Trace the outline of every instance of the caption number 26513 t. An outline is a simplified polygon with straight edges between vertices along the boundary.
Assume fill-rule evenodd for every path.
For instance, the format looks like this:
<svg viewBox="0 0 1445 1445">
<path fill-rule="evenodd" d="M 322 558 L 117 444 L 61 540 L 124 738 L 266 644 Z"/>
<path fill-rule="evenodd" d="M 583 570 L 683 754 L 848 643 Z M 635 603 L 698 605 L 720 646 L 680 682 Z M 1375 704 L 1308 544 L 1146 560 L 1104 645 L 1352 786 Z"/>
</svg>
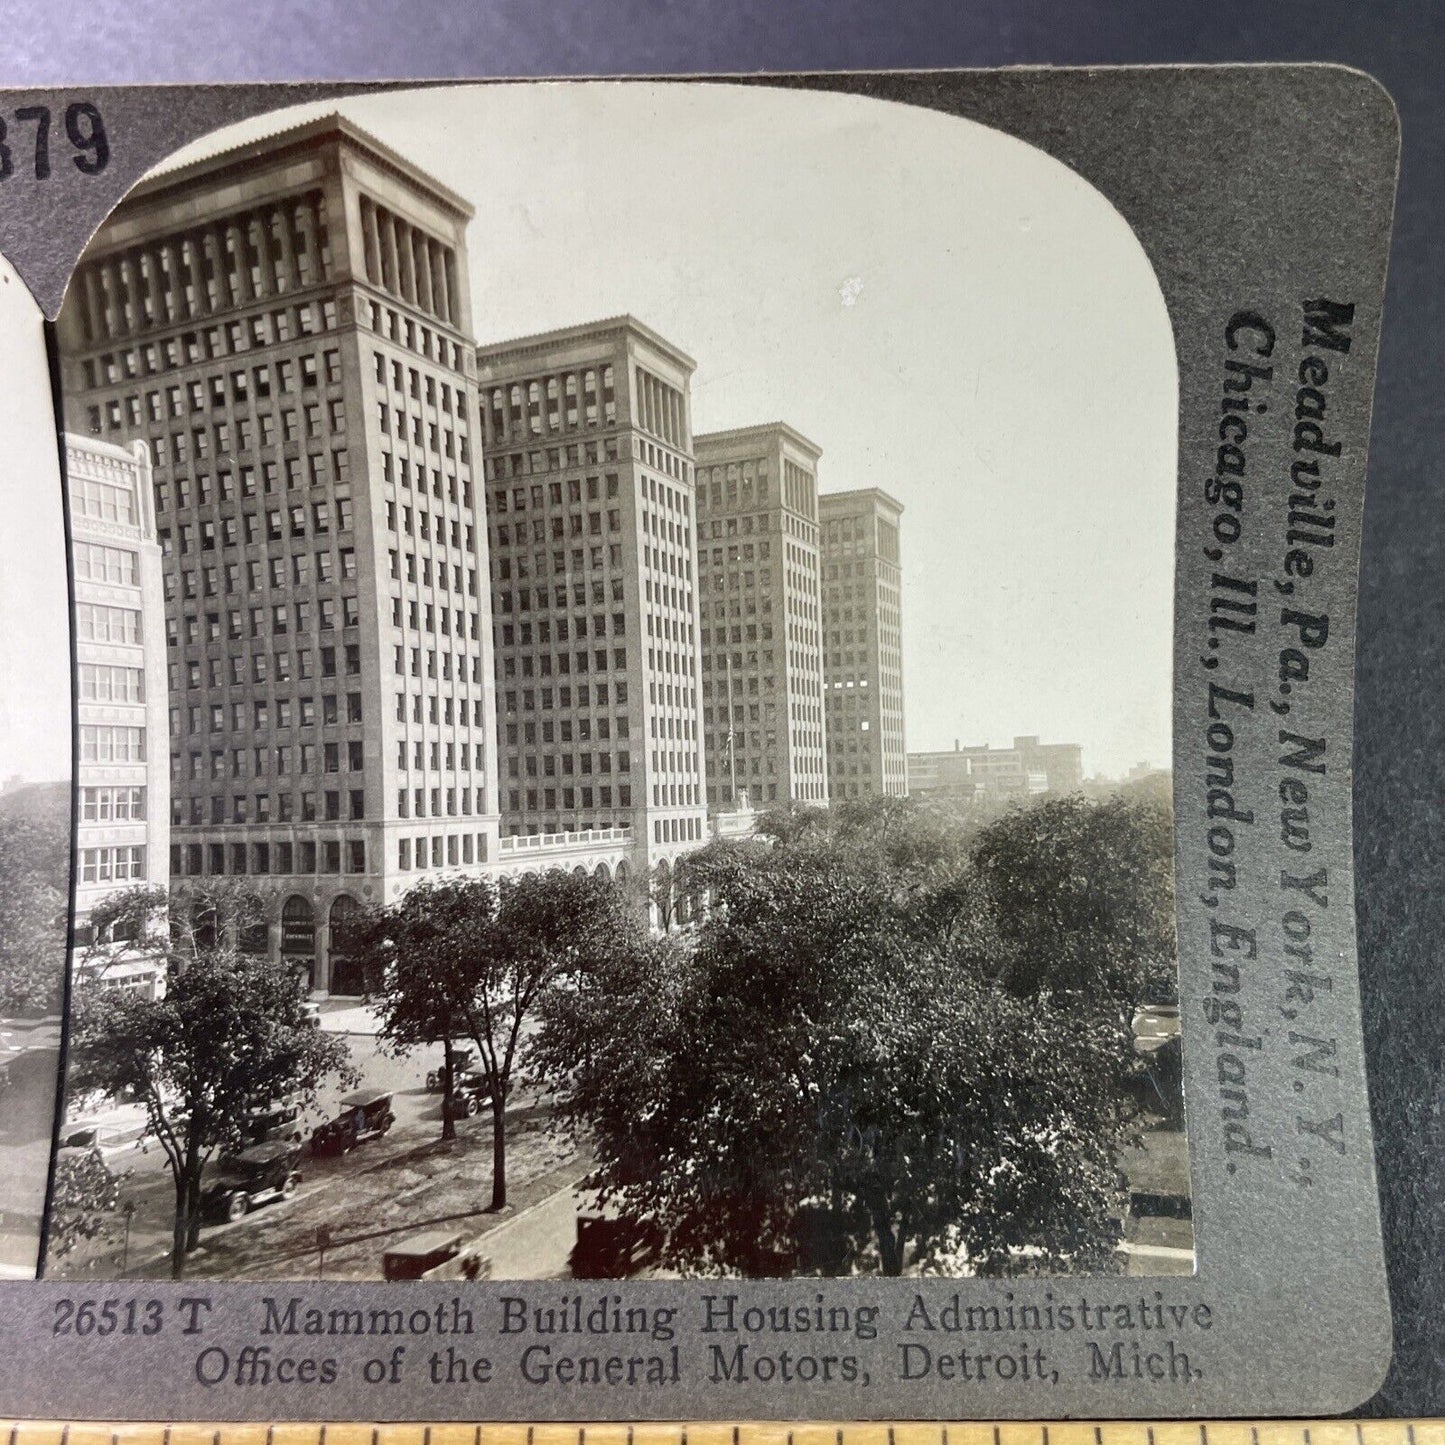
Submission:
<svg viewBox="0 0 1445 1445">
<path fill-rule="evenodd" d="M 38 180 L 50 179 L 53 164 L 64 159 L 64 149 L 52 141 L 52 112 L 50 107 L 38 104 L 19 107 L 10 115 L 0 114 L 0 181 L 28 173 Z M 84 175 L 95 175 L 104 170 L 110 161 L 110 146 L 103 118 L 95 105 L 85 100 L 67 104 L 60 118 L 73 166 Z M 61 156 L 53 157 L 52 150 L 61 148 Z"/>
</svg>

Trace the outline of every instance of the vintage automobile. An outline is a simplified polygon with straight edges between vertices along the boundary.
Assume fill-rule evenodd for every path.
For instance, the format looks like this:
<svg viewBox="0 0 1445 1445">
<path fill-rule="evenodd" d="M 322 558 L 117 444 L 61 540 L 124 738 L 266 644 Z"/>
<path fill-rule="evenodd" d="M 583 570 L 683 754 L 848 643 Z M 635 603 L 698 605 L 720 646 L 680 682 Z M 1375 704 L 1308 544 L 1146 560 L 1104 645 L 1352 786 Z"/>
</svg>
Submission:
<svg viewBox="0 0 1445 1445">
<path fill-rule="evenodd" d="M 654 1221 L 612 1216 L 603 1212 L 579 1212 L 576 1218 L 576 1241 L 569 1257 L 570 1272 L 574 1279 L 616 1279 L 629 1278 L 655 1263 L 660 1254 L 663 1241 L 662 1231 Z"/>
<path fill-rule="evenodd" d="M 471 1068 L 476 1058 L 476 1049 L 472 1044 L 457 1040 L 451 1046 L 451 1066 L 453 1079 Z M 428 1071 L 426 1078 L 426 1090 L 431 1093 L 442 1092 L 446 1086 L 447 1072 L 445 1062 L 441 1066 Z"/>
<path fill-rule="evenodd" d="M 341 1154 L 369 1140 L 381 1137 L 388 1132 L 395 1120 L 392 1110 L 393 1092 L 372 1089 L 356 1092 L 340 1100 L 340 1111 L 336 1117 L 317 1128 L 311 1136 L 310 1147 L 315 1154 Z"/>
<path fill-rule="evenodd" d="M 457 1073 L 455 1083 L 451 1093 L 453 1116 L 472 1117 L 491 1101 L 491 1089 L 485 1071 L 473 1067 Z"/>
<path fill-rule="evenodd" d="M 253 1109 L 249 1112 L 243 1125 L 243 1130 L 250 1144 L 260 1144 L 279 1141 L 300 1144 L 304 1139 L 299 1102 L 296 1096 L 289 1095 Z"/>
<path fill-rule="evenodd" d="M 93 1119 L 82 1119 L 68 1123 L 62 1128 L 58 1140 L 58 1149 L 91 1153 L 108 1164 L 138 1149 L 145 1131 L 145 1122 L 143 1117 L 138 1121 L 127 1120 L 119 1123 Z"/>
<path fill-rule="evenodd" d="M 383 1278 L 388 1281 L 430 1279 L 482 1279 L 490 1276 L 491 1263 L 474 1248 L 467 1246 L 463 1235 L 450 1228 L 425 1231 L 411 1236 L 388 1248 L 383 1255 Z"/>
<path fill-rule="evenodd" d="M 204 1183 L 201 1202 L 203 1216 L 215 1221 L 237 1221 L 258 1205 L 290 1197 L 302 1179 L 295 1167 L 298 1151 L 293 1143 L 278 1141 L 254 1146 L 217 1163 Z"/>
</svg>

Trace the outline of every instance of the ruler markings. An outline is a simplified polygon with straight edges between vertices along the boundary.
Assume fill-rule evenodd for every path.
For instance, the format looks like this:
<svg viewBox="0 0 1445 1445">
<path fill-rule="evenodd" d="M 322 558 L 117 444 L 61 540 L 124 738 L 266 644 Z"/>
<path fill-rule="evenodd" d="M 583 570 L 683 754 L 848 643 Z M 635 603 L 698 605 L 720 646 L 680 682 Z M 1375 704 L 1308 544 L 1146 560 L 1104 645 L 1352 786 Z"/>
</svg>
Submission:
<svg viewBox="0 0 1445 1445">
<path fill-rule="evenodd" d="M 411 1424 L 322 1422 L 278 1425 L 13 1421 L 0 1423 L 0 1440 L 9 1445 L 329 1445 L 494 1445 L 720 1445 L 944 1445 L 1247 1445 L 1445 1445 L 1445 1420 L 1297 1421 L 1238 1421 L 1078 1422 L 812 1422 L 552 1424 L 415 1423 Z"/>
</svg>

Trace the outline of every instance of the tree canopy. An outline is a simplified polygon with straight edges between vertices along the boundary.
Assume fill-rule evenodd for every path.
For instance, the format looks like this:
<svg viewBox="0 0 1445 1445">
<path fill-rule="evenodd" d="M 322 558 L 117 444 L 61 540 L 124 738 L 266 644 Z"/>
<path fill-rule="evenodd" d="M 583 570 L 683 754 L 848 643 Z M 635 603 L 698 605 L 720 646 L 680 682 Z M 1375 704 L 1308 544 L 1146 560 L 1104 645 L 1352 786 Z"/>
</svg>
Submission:
<svg viewBox="0 0 1445 1445">
<path fill-rule="evenodd" d="M 58 1008 L 64 987 L 70 856 L 69 788 L 31 787 L 10 798 L 0 812 L 0 922 L 0 1016 L 43 1013 Z"/>
<path fill-rule="evenodd" d="M 524 1028 L 545 995 L 616 951 L 625 951 L 645 936 L 645 925 L 634 903 L 615 882 L 554 869 L 493 882 L 485 877 L 425 880 L 392 906 L 370 912 L 348 931 L 342 947 L 363 963 L 369 990 L 382 1017 L 384 1036 L 401 1051 L 426 1042 L 444 1042 L 450 1066 L 450 1040 L 462 1036 L 475 1043 L 493 1117 L 493 1209 L 504 1208 L 507 1196 L 505 1106 L 519 1062 Z M 443 1131 L 449 1134 L 449 1103 Z"/>
<path fill-rule="evenodd" d="M 135 990 L 108 988 L 96 980 L 78 986 L 73 997 L 69 1090 L 72 1095 L 91 1093 L 137 1101 L 146 1108 L 146 1133 L 162 1148 L 175 1188 L 172 1271 L 178 1279 L 198 1230 L 203 1171 L 208 1161 L 243 1149 L 250 1112 L 274 1099 L 294 1094 L 305 1107 L 330 1075 L 355 1081 L 345 1042 L 316 1028 L 303 1014 L 303 996 L 288 965 L 241 952 L 224 940 L 198 944 L 190 934 L 173 946 L 164 996 L 154 1000 Z M 158 902 L 130 891 L 114 910 Z"/>
<path fill-rule="evenodd" d="M 1145 803 L 1101 804 L 1053 799 L 974 826 L 904 799 L 789 812 L 768 822 L 773 848 L 714 846 L 693 865 L 712 905 L 694 939 L 648 939 L 597 958 L 571 988 L 548 994 L 534 1059 L 554 1078 L 562 1111 L 591 1137 L 598 1163 L 593 1183 L 621 1211 L 662 1225 L 667 1263 L 683 1272 L 771 1274 L 963 1268 L 977 1273 L 1112 1268 L 1126 1189 L 1116 1161 L 1129 1132 L 1119 1100 L 1133 1045 L 1127 1022 L 1142 979 L 1172 962 L 1171 832 Z"/>
</svg>

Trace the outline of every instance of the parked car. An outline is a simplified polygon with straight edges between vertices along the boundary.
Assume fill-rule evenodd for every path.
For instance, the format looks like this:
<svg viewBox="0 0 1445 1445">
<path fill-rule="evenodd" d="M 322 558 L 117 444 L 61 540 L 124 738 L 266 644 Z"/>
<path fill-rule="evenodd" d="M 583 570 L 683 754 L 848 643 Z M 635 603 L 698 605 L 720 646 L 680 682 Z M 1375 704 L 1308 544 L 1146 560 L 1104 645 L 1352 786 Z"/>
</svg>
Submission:
<svg viewBox="0 0 1445 1445">
<path fill-rule="evenodd" d="M 463 1072 L 471 1068 L 476 1059 L 476 1050 L 474 1046 L 461 1042 L 454 1042 L 451 1049 L 451 1062 L 452 1078 L 456 1078 Z M 431 1093 L 442 1092 L 446 1086 L 447 1072 L 445 1062 L 441 1066 L 428 1071 L 426 1078 L 426 1090 Z"/>
<path fill-rule="evenodd" d="M 302 1021 L 307 1024 L 319 1028 L 321 1019 L 321 1011 L 319 1006 L 316 1002 L 308 1000 L 302 1002 L 300 1010 Z"/>
<path fill-rule="evenodd" d="M 391 1108 L 393 1097 L 392 1092 L 372 1089 L 357 1092 L 341 1099 L 339 1115 L 314 1130 L 309 1145 L 315 1154 L 343 1153 L 366 1141 L 383 1136 L 396 1120 Z"/>
<path fill-rule="evenodd" d="M 65 1125 L 60 1132 L 58 1149 L 90 1152 L 108 1164 L 117 1158 L 137 1148 L 145 1129 L 144 1122 L 129 1124 L 113 1124 L 91 1119 L 82 1119 Z"/>
<path fill-rule="evenodd" d="M 654 1221 L 612 1217 L 602 1213 L 579 1213 L 576 1218 L 576 1241 L 569 1257 L 570 1272 L 574 1279 L 627 1279 L 655 1263 L 661 1253 L 662 1231 Z"/>
<path fill-rule="evenodd" d="M 492 1090 L 485 1069 L 471 1068 L 457 1074 L 456 1084 L 452 1092 L 452 1106 L 454 1115 L 472 1117 L 491 1104 Z M 511 1084 L 509 1080 L 505 1090 L 510 1096 Z"/>
<path fill-rule="evenodd" d="M 482 1279 L 490 1276 L 492 1263 L 475 1248 L 467 1245 L 462 1234 L 450 1229 L 434 1229 L 413 1235 L 392 1246 L 383 1254 L 383 1276 L 385 1280 L 446 1279 Z"/>
<path fill-rule="evenodd" d="M 249 1111 L 243 1128 L 249 1143 L 259 1144 L 281 1141 L 300 1145 L 304 1136 L 300 1117 L 301 1111 L 297 1096 L 291 1095 Z"/>
<path fill-rule="evenodd" d="M 491 1089 L 485 1070 L 470 1068 L 457 1072 L 451 1098 L 453 1115 L 471 1117 L 475 1116 L 491 1100 Z"/>
<path fill-rule="evenodd" d="M 213 1220 L 234 1221 L 241 1219 L 255 1206 L 292 1196 L 302 1177 L 295 1167 L 298 1151 L 294 1144 L 282 1141 L 256 1145 L 218 1163 L 203 1187 L 201 1203 L 203 1215 Z"/>
</svg>

